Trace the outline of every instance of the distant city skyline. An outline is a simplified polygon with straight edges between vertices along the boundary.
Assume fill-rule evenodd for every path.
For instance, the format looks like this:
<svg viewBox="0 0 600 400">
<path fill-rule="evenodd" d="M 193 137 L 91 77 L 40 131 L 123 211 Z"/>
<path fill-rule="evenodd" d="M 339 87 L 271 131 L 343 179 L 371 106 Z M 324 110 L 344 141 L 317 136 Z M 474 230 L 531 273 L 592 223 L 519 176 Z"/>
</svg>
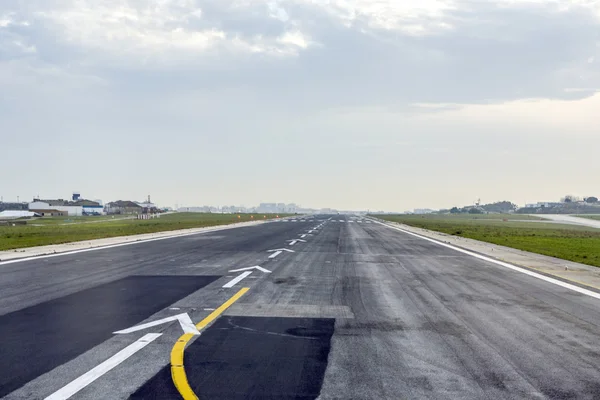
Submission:
<svg viewBox="0 0 600 400">
<path fill-rule="evenodd" d="M 234 210 L 239 210 L 236 212 L 278 212 L 283 213 L 288 212 L 292 213 L 297 212 L 317 212 L 321 210 L 336 212 L 356 212 L 415 213 L 427 213 L 433 211 L 474 205 L 479 200 L 483 203 L 493 203 L 497 201 L 510 201 L 521 207 L 533 204 L 555 203 L 560 201 L 568 191 L 551 199 L 526 201 L 519 203 L 507 198 L 486 201 L 482 199 L 477 199 L 463 204 L 448 204 L 440 206 L 419 206 L 412 208 L 403 208 L 399 207 L 391 208 L 378 208 L 374 207 L 360 208 L 348 208 L 327 206 L 321 207 L 307 206 L 303 206 L 293 202 L 288 203 L 280 202 L 260 202 L 254 205 L 246 205 L 242 204 L 236 205 L 231 203 L 194 205 L 190 204 L 181 204 L 177 203 L 171 204 L 153 200 L 159 196 L 151 196 L 153 203 L 162 208 L 167 208 L 175 210 L 186 211 L 185 209 L 204 211 L 212 210 L 220 212 L 225 209 L 228 212 L 234 212 Z M 68 196 L 64 194 L 61 196 L 40 196 L 36 195 L 31 198 L 24 198 L 20 196 L 14 199 L 7 199 L 6 196 L 0 196 L 0 202 L 9 203 L 30 203 L 33 199 L 38 198 L 70 199 L 73 193 L 83 193 L 81 197 L 88 200 L 97 201 L 104 204 L 112 201 L 121 200 L 128 200 L 140 203 L 147 202 L 148 198 L 147 194 L 138 199 L 134 198 L 130 199 L 122 197 L 113 199 L 105 199 L 92 196 L 86 196 L 85 192 L 77 191 L 71 191 Z M 576 198 L 584 199 L 586 195 L 572 195 Z M 264 206 L 275 206 L 275 208 L 263 207 Z M 588 193 L 587 195 L 594 195 L 594 193 Z"/>
</svg>

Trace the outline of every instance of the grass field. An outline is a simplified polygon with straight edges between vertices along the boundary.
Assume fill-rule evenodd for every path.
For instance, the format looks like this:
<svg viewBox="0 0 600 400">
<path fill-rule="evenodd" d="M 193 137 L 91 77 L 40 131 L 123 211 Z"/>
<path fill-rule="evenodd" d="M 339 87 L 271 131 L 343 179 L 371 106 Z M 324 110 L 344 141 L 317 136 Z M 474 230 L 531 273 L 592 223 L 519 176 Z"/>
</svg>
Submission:
<svg viewBox="0 0 600 400">
<path fill-rule="evenodd" d="M 129 219 L 114 220 L 110 217 L 65 217 L 43 218 L 32 221 L 31 225 L 5 226 L 0 226 L 0 250 L 8 250 L 35 246 L 66 243 L 70 242 L 157 232 L 228 224 L 256 220 L 271 219 L 277 216 L 272 214 L 240 214 L 240 218 L 235 214 L 182 213 L 164 214 L 158 219 L 145 220 Z M 286 217 L 280 213 L 280 217 Z"/>
<path fill-rule="evenodd" d="M 581 226 L 556 224 L 540 222 L 525 222 L 510 220 L 504 221 L 500 218 L 492 219 L 470 219 L 458 217 L 451 215 L 382 215 L 377 217 L 385 220 L 402 223 L 413 226 L 510 247 L 600 267 L 600 230 Z"/>
<path fill-rule="evenodd" d="M 575 215 L 578 217 L 590 219 L 596 220 L 600 220 L 600 215 L 590 215 L 583 214 L 581 215 Z"/>
<path fill-rule="evenodd" d="M 430 214 L 425 217 L 431 218 L 435 217 L 446 220 L 495 220 L 524 221 L 528 221 L 532 220 L 541 221 L 545 219 L 542 217 L 534 216 L 526 214 Z M 418 218 L 424 217 L 424 215 L 406 215 L 406 217 L 411 217 Z M 402 217 L 405 217 L 403 214 Z"/>
</svg>

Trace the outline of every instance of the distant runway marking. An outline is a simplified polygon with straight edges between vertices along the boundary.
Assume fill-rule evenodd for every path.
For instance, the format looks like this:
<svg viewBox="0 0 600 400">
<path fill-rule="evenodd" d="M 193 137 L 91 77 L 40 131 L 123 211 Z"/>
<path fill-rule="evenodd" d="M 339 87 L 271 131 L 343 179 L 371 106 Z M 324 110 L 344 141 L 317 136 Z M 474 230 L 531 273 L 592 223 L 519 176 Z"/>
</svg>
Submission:
<svg viewBox="0 0 600 400">
<path fill-rule="evenodd" d="M 534 277 L 553 284 L 592 297 L 596 299 L 600 299 L 600 293 L 599 293 L 549 277 L 508 263 L 463 249 L 434 239 L 418 234 L 393 226 L 375 220 L 374 222 L 410 235 L 439 245 L 459 252 L 506 268 Z"/>
<path fill-rule="evenodd" d="M 277 251 L 275 252 L 268 257 L 270 259 L 276 258 L 276 257 L 282 253 L 282 251 Z"/>
<path fill-rule="evenodd" d="M 252 271 L 246 271 L 241 274 L 224 285 L 221 287 L 226 288 L 230 288 L 234 286 L 242 280 L 251 274 L 252 274 Z"/>
<path fill-rule="evenodd" d="M 267 258 L 274 258 L 281 254 L 281 253 L 285 251 L 286 252 L 294 253 L 294 251 L 286 248 L 283 248 L 279 249 L 275 249 L 266 251 L 274 253 Z"/>
<path fill-rule="evenodd" d="M 170 358 L 171 364 L 171 374 L 173 382 L 178 391 L 184 400 L 198 400 L 198 398 L 190 386 L 187 377 L 184 366 L 184 355 L 185 347 L 194 336 L 190 334 L 185 334 L 181 336 L 172 349 Z M 198 330 L 202 330 L 217 318 L 247 292 L 250 288 L 243 288 L 195 326 Z"/>
<path fill-rule="evenodd" d="M 47 400 L 64 400 L 68 399 L 105 374 L 142 349 L 162 335 L 159 333 L 149 333 L 117 353 L 113 356 L 52 394 L 44 399 Z"/>
</svg>

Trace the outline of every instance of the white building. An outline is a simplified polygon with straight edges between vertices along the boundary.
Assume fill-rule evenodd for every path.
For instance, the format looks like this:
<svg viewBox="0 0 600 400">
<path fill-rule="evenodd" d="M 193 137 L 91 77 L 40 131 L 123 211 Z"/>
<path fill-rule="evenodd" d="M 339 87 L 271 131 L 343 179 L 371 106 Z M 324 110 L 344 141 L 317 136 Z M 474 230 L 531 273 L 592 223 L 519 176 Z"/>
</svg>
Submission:
<svg viewBox="0 0 600 400">
<path fill-rule="evenodd" d="M 78 216 L 96 214 L 103 214 L 104 212 L 103 207 L 97 202 L 86 200 L 71 201 L 59 199 L 60 200 L 47 200 L 33 199 L 35 200 L 28 205 L 29 210 L 56 210 L 65 212 L 70 216 Z"/>
<path fill-rule="evenodd" d="M 69 216 L 83 216 L 83 206 L 69 205 L 63 205 L 66 203 L 63 201 L 41 200 L 37 200 L 29 203 L 29 209 L 32 210 L 50 210 L 50 209 L 67 212 Z"/>
<path fill-rule="evenodd" d="M 525 208 L 548 208 L 553 207 L 559 205 L 561 205 L 561 203 L 551 202 L 536 202 L 538 203 L 534 203 L 526 204 Z"/>
</svg>

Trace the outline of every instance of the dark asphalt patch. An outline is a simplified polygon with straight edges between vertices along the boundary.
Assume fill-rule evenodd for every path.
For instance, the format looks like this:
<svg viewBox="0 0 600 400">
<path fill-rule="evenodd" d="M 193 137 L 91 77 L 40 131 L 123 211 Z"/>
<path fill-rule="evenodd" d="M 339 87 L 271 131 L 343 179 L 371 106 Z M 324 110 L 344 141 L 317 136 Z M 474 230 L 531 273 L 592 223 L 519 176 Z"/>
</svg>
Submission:
<svg viewBox="0 0 600 400">
<path fill-rule="evenodd" d="M 190 386 L 201 400 L 279 399 L 290 399 L 305 400 L 318 398 L 326 369 L 335 319 L 323 318 L 225 317 L 219 319 L 186 349 L 184 359 L 185 369 Z M 130 397 L 130 399 L 176 399 L 181 398 L 173 385 L 170 373 L 170 366 L 166 366 Z"/>
<path fill-rule="evenodd" d="M 113 336 L 112 332 L 133 326 L 182 298 L 220 278 L 217 276 L 132 276 L 105 284 L 17 311 L 0 317 L 0 398 L 22 386 L 31 380 L 69 361 Z"/>
</svg>

